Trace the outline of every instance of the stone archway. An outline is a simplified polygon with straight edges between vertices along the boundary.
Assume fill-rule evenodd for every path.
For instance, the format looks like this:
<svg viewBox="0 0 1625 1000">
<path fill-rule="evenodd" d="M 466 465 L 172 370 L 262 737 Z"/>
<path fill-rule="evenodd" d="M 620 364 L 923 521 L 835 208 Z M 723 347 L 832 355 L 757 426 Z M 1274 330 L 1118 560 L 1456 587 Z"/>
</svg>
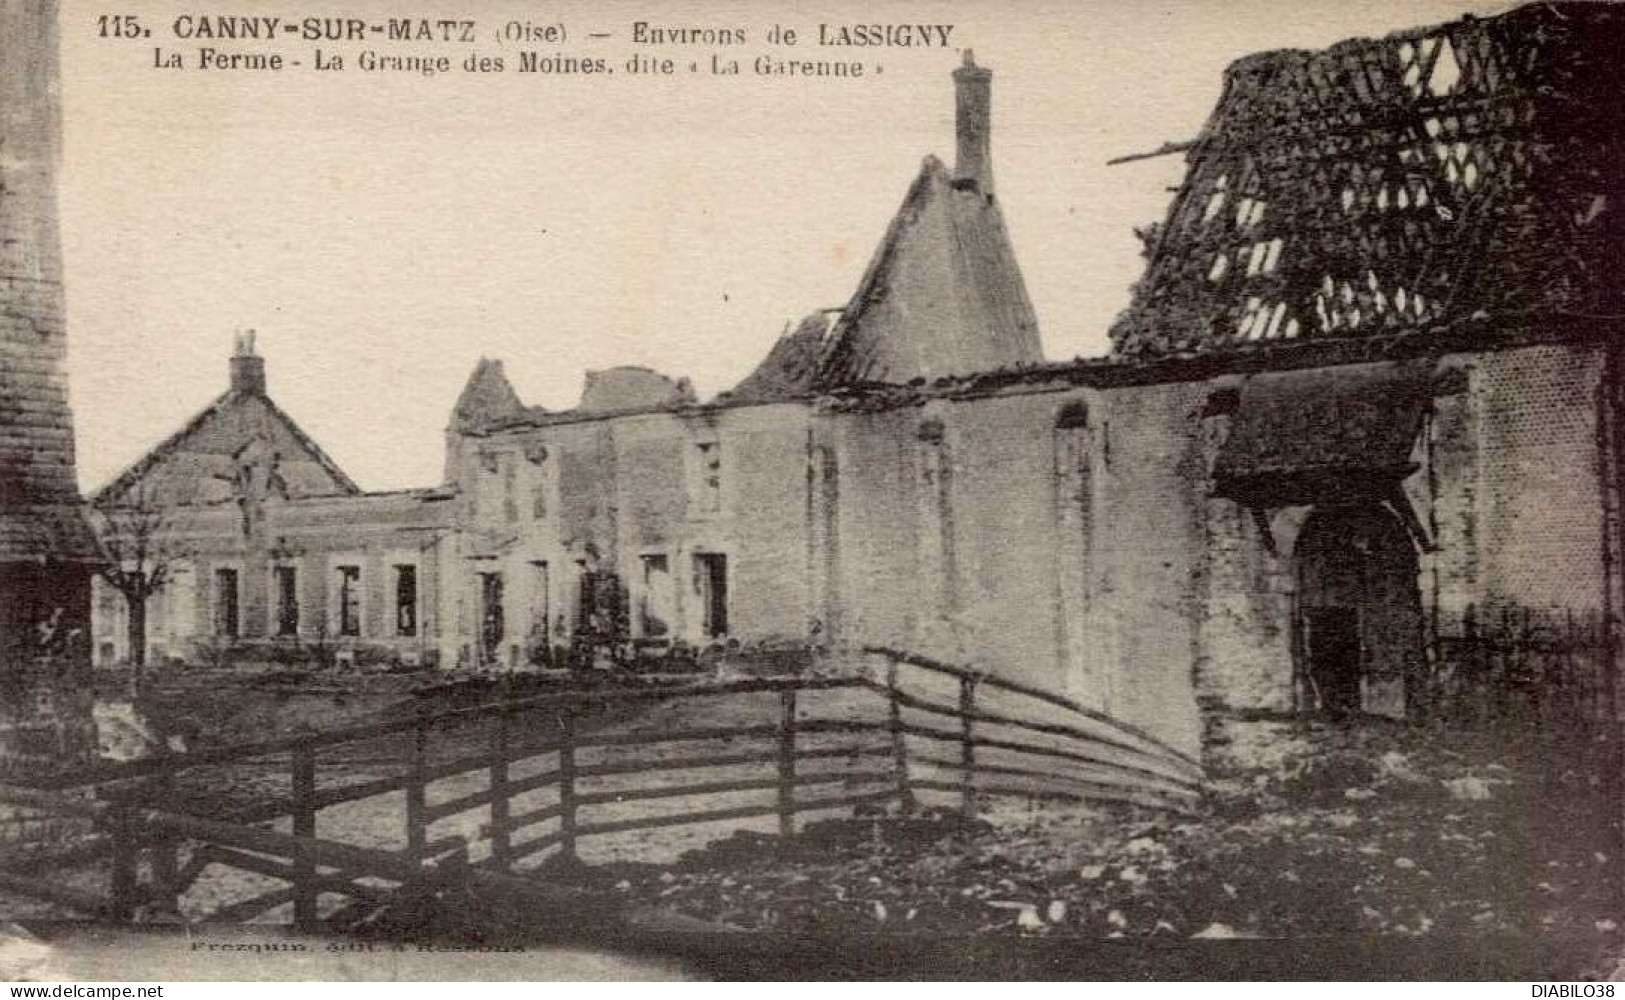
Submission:
<svg viewBox="0 0 1625 1000">
<path fill-rule="evenodd" d="M 1374 502 L 1356 505 L 1317 508 L 1305 523 L 1295 548 L 1297 591 L 1298 673 L 1312 704 L 1335 716 L 1365 711 L 1401 716 L 1415 707 L 1406 704 L 1407 682 L 1418 675 L 1425 661 L 1417 550 L 1402 520 L 1386 507 Z"/>
</svg>

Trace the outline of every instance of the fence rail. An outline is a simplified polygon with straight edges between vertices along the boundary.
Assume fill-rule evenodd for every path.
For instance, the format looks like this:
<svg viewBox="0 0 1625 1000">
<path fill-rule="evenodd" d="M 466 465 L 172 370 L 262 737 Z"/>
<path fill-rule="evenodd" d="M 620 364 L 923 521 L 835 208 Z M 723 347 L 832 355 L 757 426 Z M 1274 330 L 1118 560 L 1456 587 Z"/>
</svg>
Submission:
<svg viewBox="0 0 1625 1000">
<path fill-rule="evenodd" d="M 370 915 L 405 894 L 434 894 L 460 879 L 492 891 L 541 893 L 546 882 L 521 871 L 541 855 L 574 860 L 584 840 L 657 829 L 775 819 L 780 836 L 792 836 L 804 814 L 896 803 L 912 808 L 924 795 L 945 794 L 970 813 L 984 796 L 1011 793 L 1188 809 L 1199 794 L 1200 768 L 1191 757 L 1143 731 L 1051 693 L 905 653 L 868 649 L 872 670 L 857 676 L 760 679 L 676 689 L 621 688 L 559 692 L 320 733 L 91 768 L 33 788 L 0 787 L 0 801 L 96 820 L 110 864 L 107 896 L 89 897 L 13 873 L 0 873 L 0 886 L 126 920 L 144 906 L 175 908 L 206 870 L 216 865 L 278 880 L 285 886 L 219 907 L 209 918 L 243 920 L 290 906 L 294 924 L 311 928 L 323 919 L 323 896 L 347 899 L 339 915 Z M 168 810 L 176 789 L 193 771 L 285 760 L 288 791 L 226 821 Z M 390 761 L 400 772 L 322 787 L 324 751 L 397 739 L 397 752 L 363 758 Z M 369 809 L 369 838 L 387 826 L 395 850 L 320 837 L 320 813 L 346 808 Z M 648 711 L 590 728 L 595 711 L 631 707 Z M 932 677 L 946 681 L 948 691 L 931 691 Z M 925 752 L 957 743 L 958 753 Z M 477 753 L 457 743 L 478 740 Z"/>
</svg>

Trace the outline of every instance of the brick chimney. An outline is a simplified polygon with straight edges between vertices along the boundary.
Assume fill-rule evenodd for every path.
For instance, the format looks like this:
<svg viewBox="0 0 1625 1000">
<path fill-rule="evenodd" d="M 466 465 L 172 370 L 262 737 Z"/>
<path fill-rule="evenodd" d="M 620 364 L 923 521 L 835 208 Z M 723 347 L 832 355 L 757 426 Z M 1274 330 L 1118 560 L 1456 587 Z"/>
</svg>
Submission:
<svg viewBox="0 0 1625 1000">
<path fill-rule="evenodd" d="M 238 332 L 235 337 L 234 354 L 230 360 L 231 389 L 235 392 L 252 395 L 263 395 L 266 390 L 266 380 L 264 359 L 256 354 L 254 347 L 255 331 Z"/>
<path fill-rule="evenodd" d="M 963 54 L 963 64 L 952 73 L 956 88 L 956 159 L 954 174 L 955 181 L 973 184 L 984 194 L 991 194 L 993 189 L 990 146 L 991 120 L 991 70 L 976 66 L 972 50 L 966 49 Z"/>
</svg>

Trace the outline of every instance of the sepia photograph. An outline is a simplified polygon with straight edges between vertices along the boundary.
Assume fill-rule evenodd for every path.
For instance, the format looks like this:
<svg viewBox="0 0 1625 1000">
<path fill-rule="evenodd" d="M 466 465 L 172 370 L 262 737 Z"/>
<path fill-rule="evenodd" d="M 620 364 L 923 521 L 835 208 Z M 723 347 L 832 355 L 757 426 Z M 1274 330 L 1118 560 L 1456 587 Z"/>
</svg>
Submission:
<svg viewBox="0 0 1625 1000">
<path fill-rule="evenodd" d="M 1588 998 L 1625 975 L 1625 751 L 1620 679 L 1625 555 L 1625 4 L 1587 0 L 1246 0 L 792 3 L 460 0 L 181 4 L 176 0 L 0 0 L 0 977 L 14 982 L 1013 980 L 1551 981 Z"/>
</svg>

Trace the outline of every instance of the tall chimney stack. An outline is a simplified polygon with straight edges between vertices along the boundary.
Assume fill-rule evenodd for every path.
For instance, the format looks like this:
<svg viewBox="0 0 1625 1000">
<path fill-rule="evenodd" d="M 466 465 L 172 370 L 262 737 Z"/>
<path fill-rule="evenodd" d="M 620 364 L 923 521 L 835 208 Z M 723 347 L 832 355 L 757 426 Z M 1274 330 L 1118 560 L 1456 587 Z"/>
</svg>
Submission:
<svg viewBox="0 0 1625 1000">
<path fill-rule="evenodd" d="M 956 160 L 954 175 L 956 181 L 973 183 L 983 194 L 991 194 L 993 189 L 990 146 L 991 120 L 991 70 L 976 66 L 972 50 L 965 49 L 962 65 L 953 72 L 956 89 Z"/>
<path fill-rule="evenodd" d="M 230 360 L 231 389 L 235 392 L 252 395 L 263 395 L 266 390 L 266 380 L 264 359 L 256 355 L 254 345 L 255 332 L 250 331 L 236 333 L 234 354 Z"/>
</svg>

